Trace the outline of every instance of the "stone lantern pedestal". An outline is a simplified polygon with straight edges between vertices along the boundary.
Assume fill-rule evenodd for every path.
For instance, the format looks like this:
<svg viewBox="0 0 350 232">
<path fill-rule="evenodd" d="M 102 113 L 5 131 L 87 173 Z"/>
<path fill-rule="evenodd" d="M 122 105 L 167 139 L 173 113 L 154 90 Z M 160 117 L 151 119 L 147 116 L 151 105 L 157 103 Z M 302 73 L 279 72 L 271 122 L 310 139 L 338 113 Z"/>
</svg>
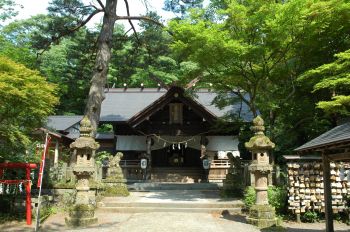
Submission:
<svg viewBox="0 0 350 232">
<path fill-rule="evenodd" d="M 275 144 L 271 142 L 269 138 L 263 134 L 264 129 L 264 120 L 259 116 L 253 120 L 253 125 L 251 128 L 256 134 L 251 138 L 249 142 L 245 143 L 245 147 L 252 153 L 252 163 L 249 167 L 250 172 L 254 175 L 255 183 L 256 198 L 256 202 L 250 209 L 249 215 L 247 218 L 248 223 L 252 224 L 260 228 L 264 228 L 269 227 L 276 225 L 277 221 L 275 215 L 275 211 L 274 207 L 270 206 L 268 202 L 268 178 L 273 169 L 269 162 L 269 157 L 268 152 L 275 147 Z"/>
<path fill-rule="evenodd" d="M 254 163 L 249 166 L 249 171 L 254 174 L 256 182 L 255 183 L 256 199 L 256 203 L 250 208 L 249 215 L 247 218 L 248 223 L 252 224 L 260 228 L 264 228 L 276 225 L 277 221 L 275 215 L 275 211 L 274 207 L 270 206 L 268 202 L 268 196 L 267 192 L 268 188 L 267 182 L 269 173 L 273 170 L 271 165 L 266 165 Z"/>
<path fill-rule="evenodd" d="M 73 150 L 74 157 L 76 160 L 76 164 L 73 169 L 73 172 L 76 177 L 77 182 L 76 185 L 76 196 L 75 203 L 69 211 L 69 216 L 65 219 L 66 225 L 73 227 L 83 227 L 97 222 L 97 219 L 94 214 L 95 206 L 92 201 L 91 203 L 89 191 L 90 189 L 89 184 L 89 180 L 92 176 L 95 170 L 94 161 L 95 150 L 99 148 L 98 144 L 91 135 L 92 130 L 91 123 L 87 117 L 84 117 L 80 124 L 80 137 L 74 142 L 70 146 Z"/>
</svg>

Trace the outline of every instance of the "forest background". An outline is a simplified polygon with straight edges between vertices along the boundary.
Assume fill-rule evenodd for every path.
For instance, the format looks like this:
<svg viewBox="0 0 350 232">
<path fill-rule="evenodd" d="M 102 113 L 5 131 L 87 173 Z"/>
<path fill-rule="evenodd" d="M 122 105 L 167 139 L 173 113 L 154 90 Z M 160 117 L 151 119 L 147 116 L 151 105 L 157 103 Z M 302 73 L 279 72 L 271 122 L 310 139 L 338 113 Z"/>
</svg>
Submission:
<svg viewBox="0 0 350 232">
<path fill-rule="evenodd" d="M 105 87 L 140 87 L 141 83 L 146 87 L 178 85 L 186 88 L 190 82 L 193 88 L 211 88 L 219 94 L 214 103 L 221 107 L 232 104 L 238 100 L 243 100 L 255 116 L 261 113 L 266 122 L 267 134 L 277 144 L 274 155 L 277 162 L 281 162 L 281 155 L 293 154 L 293 149 L 349 118 L 350 97 L 350 0 L 301 0 L 279 1 L 253 0 L 210 0 L 164 0 L 164 9 L 174 13 L 174 18 L 166 24 L 156 12 L 148 11 L 145 17 L 126 26 L 116 23 L 113 27 L 113 34 L 108 44 L 111 49 L 111 57 L 108 63 Z M 99 47 L 98 43 L 103 26 L 88 27 L 83 23 L 101 9 L 106 13 L 108 5 L 96 0 L 89 4 L 76 0 L 52 0 L 49 5 L 47 14 L 36 15 L 24 20 L 16 20 L 0 27 L 0 159 L 15 160 L 25 160 L 24 151 L 31 144 L 30 135 L 31 131 L 44 123 L 48 115 L 83 115 L 86 106 Z M 16 15 L 15 2 L 11 0 L 0 0 L 0 23 Z M 240 141 L 248 140 L 250 135 L 249 124 L 241 122 Z M 117 7 L 128 7 L 128 1 L 107 0 L 106 2 L 118 2 Z M 240 122 L 239 115 L 227 115 L 225 120 Z M 136 22 L 141 30 L 134 30 Z"/>
</svg>

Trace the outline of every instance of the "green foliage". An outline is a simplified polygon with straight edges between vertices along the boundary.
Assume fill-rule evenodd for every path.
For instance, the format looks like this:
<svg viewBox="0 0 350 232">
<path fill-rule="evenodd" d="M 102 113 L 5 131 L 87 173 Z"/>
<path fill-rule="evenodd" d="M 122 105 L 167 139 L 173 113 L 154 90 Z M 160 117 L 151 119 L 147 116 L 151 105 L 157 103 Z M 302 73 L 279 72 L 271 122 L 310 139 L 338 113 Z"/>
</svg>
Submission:
<svg viewBox="0 0 350 232">
<path fill-rule="evenodd" d="M 199 66 L 200 82 L 196 85 L 203 86 L 207 83 L 212 83 L 216 91 L 226 93 L 230 91 L 232 98 L 238 98 L 248 105 L 250 110 L 256 115 L 259 111 L 265 118 L 267 134 L 277 145 L 273 155 L 278 158 L 283 154 L 292 153 L 294 148 L 322 133 L 334 125 L 336 118 L 330 118 L 314 106 L 321 100 L 331 100 L 330 92 L 323 88 L 312 94 L 313 86 L 317 83 L 310 78 L 302 83 L 297 81 L 298 77 L 307 70 L 316 68 L 322 65 L 333 61 L 335 53 L 343 52 L 350 48 L 350 26 L 349 22 L 350 2 L 341 0 L 323 1 L 319 0 L 267 1 L 218 1 L 211 2 L 209 7 L 202 10 L 192 11 L 191 15 L 184 20 L 175 20 L 169 23 L 169 28 L 174 36 L 174 41 L 170 44 L 176 60 L 193 62 Z M 343 107 L 348 98 L 336 96 L 334 100 L 334 110 L 328 103 L 320 102 L 318 107 L 332 111 L 336 110 L 344 113 L 349 110 Z M 221 106 L 232 105 L 234 101 L 226 98 L 217 101 Z M 331 85 L 337 85 L 340 81 L 346 90 L 345 80 L 337 77 Z M 340 95 L 339 89 L 336 94 Z"/>
<path fill-rule="evenodd" d="M 93 58 L 91 54 L 94 52 L 94 40 L 97 38 L 95 34 L 83 29 L 77 33 L 76 33 L 74 37 L 62 40 L 60 44 L 52 46 L 50 50 L 44 53 L 40 58 L 40 71 L 47 77 L 49 81 L 58 85 L 58 94 L 61 100 L 61 104 L 57 108 L 57 114 L 82 114 L 85 106 L 84 102 L 86 98 L 90 84 L 90 80 L 93 68 Z"/>
<path fill-rule="evenodd" d="M 41 77 L 37 71 L 30 70 L 22 65 L 16 63 L 5 57 L 0 57 L 0 141 L 1 145 L 0 152 L 1 159 L 7 159 L 11 160 L 11 156 L 17 152 L 24 152 L 24 147 L 30 144 L 30 139 L 29 134 L 36 128 L 40 127 L 47 116 L 53 113 L 53 107 L 59 102 L 55 94 L 55 86 L 46 82 L 45 78 Z"/>
<path fill-rule="evenodd" d="M 1 49 L 0 52 L 0 56 L 10 57 L 11 59 L 12 60 L 18 63 L 20 63 L 24 65 L 29 68 L 35 68 L 36 64 L 36 57 L 35 55 L 29 46 L 25 45 L 18 46 L 6 38 L 3 34 L 4 33 L 0 33 L 0 45 Z"/>
<path fill-rule="evenodd" d="M 256 200 L 256 195 L 254 187 L 250 186 L 249 186 L 245 189 L 244 194 L 244 198 L 243 200 L 246 207 L 247 208 L 249 209 L 251 206 L 255 204 Z"/>
<path fill-rule="evenodd" d="M 100 125 L 97 129 L 97 132 L 113 132 L 113 125 L 111 124 L 104 124 Z"/>
<path fill-rule="evenodd" d="M 95 162 L 98 164 L 102 164 L 104 160 L 107 160 L 111 155 L 112 157 L 111 153 L 104 151 L 100 151 L 102 152 L 97 152 L 95 156 Z"/>
<path fill-rule="evenodd" d="M 282 215 L 286 213 L 287 207 L 287 199 L 288 195 L 287 190 L 285 187 L 273 186 L 268 188 L 268 198 L 269 204 L 275 207 L 276 212 L 278 215 Z"/>
<path fill-rule="evenodd" d="M 317 102 L 317 107 L 323 110 L 329 114 L 333 114 L 350 115 L 350 72 L 349 74 L 350 66 L 350 50 L 346 51 L 335 55 L 336 59 L 334 62 L 320 66 L 314 69 L 307 71 L 304 75 L 299 78 L 299 81 L 310 81 L 315 82 L 316 78 L 316 83 L 313 87 L 313 92 L 325 91 L 326 89 L 328 92 L 328 97 L 327 94 L 325 100 Z"/>
<path fill-rule="evenodd" d="M 317 212 L 315 211 L 306 211 L 305 213 L 301 215 L 301 219 L 304 223 L 305 222 L 313 223 L 319 220 L 319 216 Z"/>
<path fill-rule="evenodd" d="M 178 14 L 177 18 L 182 18 L 186 17 L 191 9 L 196 8 L 202 8 L 203 6 L 203 0 L 165 0 L 164 3 L 164 7 L 163 9 L 167 11 L 170 11 L 177 15 Z"/>
<path fill-rule="evenodd" d="M 287 201 L 287 195 L 288 197 L 287 190 L 283 187 L 274 186 L 268 188 L 268 200 L 270 205 L 274 207 L 275 207 L 276 211 L 277 214 L 282 215 L 286 213 Z M 243 200 L 247 209 L 251 208 L 250 207 L 255 204 L 256 200 L 256 195 L 254 187 L 250 186 L 248 186 L 245 190 L 244 194 L 244 198 Z"/>
<path fill-rule="evenodd" d="M 13 17 L 17 15 L 18 13 L 15 9 L 16 4 L 17 5 L 14 0 L 0 0 L 0 21 L 4 21 Z"/>
</svg>

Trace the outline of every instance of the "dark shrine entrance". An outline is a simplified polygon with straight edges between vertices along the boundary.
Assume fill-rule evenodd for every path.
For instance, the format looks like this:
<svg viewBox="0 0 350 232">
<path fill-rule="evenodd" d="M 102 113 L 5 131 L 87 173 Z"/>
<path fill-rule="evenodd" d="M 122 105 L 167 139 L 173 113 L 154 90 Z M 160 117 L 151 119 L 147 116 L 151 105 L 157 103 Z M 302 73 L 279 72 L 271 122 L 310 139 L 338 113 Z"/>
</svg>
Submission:
<svg viewBox="0 0 350 232">
<path fill-rule="evenodd" d="M 151 182 L 175 182 L 192 183 L 196 183 L 201 182 L 205 180 L 205 175 L 204 170 L 202 166 L 202 161 L 200 158 L 200 151 L 192 148 L 186 147 L 183 145 L 179 145 L 175 144 L 169 146 L 162 149 L 152 151 L 152 167 Z"/>
<path fill-rule="evenodd" d="M 162 149 L 152 151 L 152 167 L 202 167 L 202 162 L 200 158 L 200 151 L 192 148 L 186 147 L 183 145 L 179 145 L 175 144 L 169 146 Z"/>
</svg>

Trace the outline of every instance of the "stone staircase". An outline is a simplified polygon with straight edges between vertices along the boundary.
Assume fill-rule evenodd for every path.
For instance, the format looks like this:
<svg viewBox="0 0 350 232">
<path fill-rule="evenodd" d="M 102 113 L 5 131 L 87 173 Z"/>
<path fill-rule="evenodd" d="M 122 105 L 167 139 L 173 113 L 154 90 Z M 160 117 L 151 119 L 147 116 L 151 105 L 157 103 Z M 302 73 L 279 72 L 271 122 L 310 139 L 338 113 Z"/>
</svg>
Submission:
<svg viewBox="0 0 350 232">
<path fill-rule="evenodd" d="M 151 181 L 154 182 L 166 182 L 195 183 L 199 183 L 203 181 L 205 177 L 203 168 L 189 167 L 166 167 L 162 168 L 158 167 L 156 168 L 152 168 Z"/>
<path fill-rule="evenodd" d="M 153 182 L 137 182 L 139 183 L 128 184 L 128 187 L 129 191 L 149 191 L 170 190 L 213 190 L 217 191 L 221 188 L 223 184 L 221 183 L 181 183 L 157 182 L 159 183 Z"/>
<path fill-rule="evenodd" d="M 127 197 L 105 197 L 97 205 L 99 209 L 104 212 L 119 213 L 136 213 L 159 212 L 172 212 L 195 213 L 218 213 L 220 214 L 225 211 L 232 213 L 239 213 L 244 205 L 242 201 L 238 199 L 224 199 L 220 198 L 219 183 L 146 183 L 134 183 L 134 184 L 127 185 L 131 195 Z"/>
<path fill-rule="evenodd" d="M 112 199 L 107 199 L 107 200 L 99 204 L 99 210 L 102 210 L 103 212 L 120 213 L 138 213 L 161 212 L 171 212 L 194 213 L 216 213 L 220 214 L 225 211 L 225 212 L 229 212 L 232 214 L 241 212 L 243 205 L 242 201 L 236 200 L 229 202 L 204 203 L 182 202 L 178 203 L 174 202 L 170 203 L 143 202 L 119 202 Z"/>
</svg>

